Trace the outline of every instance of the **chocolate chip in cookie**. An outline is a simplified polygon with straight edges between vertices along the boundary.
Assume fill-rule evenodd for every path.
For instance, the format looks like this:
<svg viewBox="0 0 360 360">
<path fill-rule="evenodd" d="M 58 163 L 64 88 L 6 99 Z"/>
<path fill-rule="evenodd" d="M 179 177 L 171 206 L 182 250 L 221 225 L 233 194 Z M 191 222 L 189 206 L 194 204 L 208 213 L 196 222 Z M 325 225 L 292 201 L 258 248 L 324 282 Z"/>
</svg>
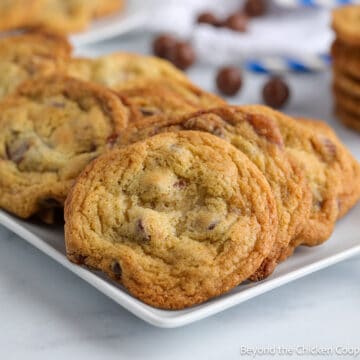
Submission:
<svg viewBox="0 0 360 360">
<path fill-rule="evenodd" d="M 118 261 L 115 260 L 111 262 L 111 270 L 116 277 L 120 278 L 122 273 L 122 269 L 121 266 Z"/>
</svg>

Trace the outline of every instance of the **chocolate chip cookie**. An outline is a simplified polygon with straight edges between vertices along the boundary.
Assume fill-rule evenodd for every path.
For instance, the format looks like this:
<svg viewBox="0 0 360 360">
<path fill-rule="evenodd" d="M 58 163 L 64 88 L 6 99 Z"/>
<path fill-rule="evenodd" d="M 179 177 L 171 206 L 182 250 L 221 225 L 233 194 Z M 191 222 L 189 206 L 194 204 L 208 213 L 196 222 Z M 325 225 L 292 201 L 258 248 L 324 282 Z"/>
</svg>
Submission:
<svg viewBox="0 0 360 360">
<path fill-rule="evenodd" d="M 142 140 L 161 132 L 174 132 L 186 130 L 194 130 L 207 132 L 217 136 L 230 143 L 243 152 L 259 169 L 265 176 L 270 185 L 276 201 L 279 225 L 275 243 L 271 253 L 263 263 L 256 273 L 252 275 L 252 280 L 260 280 L 270 275 L 275 268 L 281 252 L 288 246 L 291 239 L 300 234 L 309 215 L 311 202 L 311 198 L 303 172 L 294 162 L 289 160 L 285 151 L 284 142 L 277 125 L 271 118 L 261 114 L 250 114 L 235 107 L 224 107 L 219 109 L 206 110 L 176 118 L 152 118 L 129 127 L 125 134 L 119 138 L 119 145 L 124 146 L 137 141 Z"/>
<path fill-rule="evenodd" d="M 124 53 L 117 53 L 93 59 L 75 59 L 70 62 L 68 69 L 68 75 L 97 83 L 110 88 L 119 92 L 141 87 L 151 87 L 153 82 L 157 82 L 157 86 L 161 86 L 177 94 L 185 99 L 190 105 L 208 107 L 220 106 L 225 104 L 224 100 L 212 94 L 206 92 L 193 85 L 185 75 L 168 62 L 155 57 Z"/>
<path fill-rule="evenodd" d="M 331 127 L 322 121 L 311 119 L 299 119 L 304 125 L 315 130 L 316 132 L 324 137 L 328 137 L 335 145 L 334 151 L 335 153 L 335 160 L 339 166 L 332 169 L 335 171 L 339 170 L 336 175 L 341 181 L 341 190 L 338 198 L 339 214 L 339 218 L 343 217 L 360 199 L 360 164 L 343 144 Z"/>
<path fill-rule="evenodd" d="M 349 95 L 351 99 L 352 98 L 355 98 L 360 99 L 360 81 L 347 74 L 343 71 L 336 67 L 334 67 L 333 70 L 333 84 L 335 88 L 335 91 L 341 92 L 345 95 Z"/>
<path fill-rule="evenodd" d="M 350 113 L 357 117 L 360 117 L 359 98 L 353 96 L 338 88 L 336 84 L 335 85 L 333 90 L 335 97 L 335 104 L 337 108 L 342 109 L 346 112 Z"/>
<path fill-rule="evenodd" d="M 65 69 L 65 63 L 71 54 L 71 47 L 65 38 L 45 33 L 32 32 L 0 39 L 0 99 L 14 91 L 19 84 L 23 81 L 41 75 L 48 75 Z"/>
<path fill-rule="evenodd" d="M 344 73 L 348 74 L 356 79 L 360 79 L 360 49 L 356 47 L 352 47 L 345 44 L 338 40 L 335 40 L 333 44 L 331 49 L 331 53 L 333 61 L 333 64 L 336 69 L 340 69 Z"/>
<path fill-rule="evenodd" d="M 292 246 L 304 245 L 311 246 L 319 245 L 328 239 L 332 232 L 337 218 L 339 214 L 339 197 L 341 193 L 341 182 L 337 175 L 339 172 L 339 163 L 336 158 L 337 152 L 337 148 L 331 137 L 319 132 L 304 125 L 300 122 L 286 115 L 266 107 L 258 105 L 241 106 L 241 108 L 245 111 L 251 114 L 261 114 L 269 117 L 278 124 L 281 133 L 284 139 L 287 154 L 303 168 L 309 185 L 312 196 L 312 204 L 309 218 L 301 234 L 291 241 Z"/>
<path fill-rule="evenodd" d="M 77 80 L 60 76 L 54 76 L 35 79 L 22 84 L 15 95 L 7 97 L 0 104 L 0 207 L 23 218 L 27 218 L 40 211 L 62 206 L 66 196 L 77 175 L 86 165 L 109 147 L 127 124 L 127 110 L 116 95 L 100 87 Z"/>
<path fill-rule="evenodd" d="M 171 118 L 180 116 L 189 113 L 194 112 L 200 108 L 190 103 L 170 89 L 154 82 L 151 86 L 135 86 L 125 90 L 119 91 L 118 94 L 122 97 L 124 101 L 132 110 L 132 122 L 142 121 L 151 117 L 157 116 L 155 117 L 163 116 L 166 118 L 171 117 Z"/>
<path fill-rule="evenodd" d="M 351 46 L 360 46 L 360 5 L 349 5 L 336 8 L 333 12 L 332 21 L 332 26 L 336 33 L 338 39 L 342 42 Z"/>
<path fill-rule="evenodd" d="M 347 111 L 342 108 L 336 106 L 335 111 L 337 116 L 341 123 L 342 123 L 349 128 L 356 130 L 360 132 L 360 117 L 357 115 Z"/>
<path fill-rule="evenodd" d="M 93 161 L 78 178 L 66 202 L 65 211 L 65 234 L 67 255 L 71 261 L 101 270 L 125 286 L 131 294 L 150 305 L 166 309 L 180 309 L 200 303 L 230 290 L 252 275 L 271 251 L 277 229 L 276 205 L 271 190 L 264 176 L 246 156 L 225 141 L 207 133 L 186 131 L 160 134 L 124 148 L 113 150 Z"/>
<path fill-rule="evenodd" d="M 139 78 L 135 80 L 124 82 L 117 90 L 118 93 L 126 95 L 129 94 L 134 94 L 140 91 L 146 93 L 148 97 L 152 92 L 161 91 L 165 92 L 174 99 L 176 98 L 183 103 L 196 109 L 207 109 L 224 106 L 227 104 L 223 99 L 211 93 L 209 93 L 197 87 L 189 81 L 186 83 L 179 82 L 171 79 L 147 79 Z"/>
</svg>

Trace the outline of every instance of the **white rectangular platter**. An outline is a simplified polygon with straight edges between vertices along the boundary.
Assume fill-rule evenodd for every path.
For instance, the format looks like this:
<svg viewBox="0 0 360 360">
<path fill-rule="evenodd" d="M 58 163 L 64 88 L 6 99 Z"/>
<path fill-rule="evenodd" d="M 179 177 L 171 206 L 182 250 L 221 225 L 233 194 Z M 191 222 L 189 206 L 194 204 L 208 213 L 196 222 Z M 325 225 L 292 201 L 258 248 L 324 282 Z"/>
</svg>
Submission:
<svg viewBox="0 0 360 360">
<path fill-rule="evenodd" d="M 167 311 L 156 309 L 141 302 L 133 297 L 122 287 L 101 274 L 73 264 L 68 261 L 65 255 L 64 237 L 62 229 L 22 221 L 0 210 L 0 223 L 27 241 L 77 275 L 138 317 L 151 324 L 160 327 L 179 327 L 199 320 L 220 312 L 273 289 L 360 253 L 360 203 L 344 219 L 339 222 L 331 239 L 325 244 L 316 248 L 299 248 L 293 257 L 279 266 L 271 277 L 259 283 L 249 283 L 239 286 L 229 293 L 200 305 L 181 311 Z"/>
</svg>

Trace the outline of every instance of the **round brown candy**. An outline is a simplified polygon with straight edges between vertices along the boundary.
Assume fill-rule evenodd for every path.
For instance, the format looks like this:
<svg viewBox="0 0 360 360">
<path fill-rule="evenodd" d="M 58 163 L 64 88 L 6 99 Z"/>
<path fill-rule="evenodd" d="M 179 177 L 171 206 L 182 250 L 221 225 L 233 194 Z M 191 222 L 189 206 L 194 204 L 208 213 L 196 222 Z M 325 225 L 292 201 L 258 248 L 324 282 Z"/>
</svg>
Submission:
<svg viewBox="0 0 360 360">
<path fill-rule="evenodd" d="M 215 26 L 220 26 L 221 24 L 221 22 L 213 13 L 209 12 L 202 12 L 204 13 L 200 13 L 197 18 L 197 23 L 202 24 L 207 24 Z"/>
<path fill-rule="evenodd" d="M 273 108 L 278 109 L 282 107 L 287 101 L 290 95 L 290 91 L 288 85 L 279 77 L 271 77 L 266 83 L 263 89 L 263 97 L 265 104 Z"/>
<path fill-rule="evenodd" d="M 174 65 L 180 69 L 184 70 L 191 66 L 194 63 L 196 59 L 196 55 L 194 50 L 190 44 L 186 42 L 178 42 L 175 46 L 173 50 L 171 55 L 170 60 Z"/>
<path fill-rule="evenodd" d="M 247 31 L 248 18 L 245 14 L 241 13 L 234 13 L 227 18 L 224 24 L 224 26 L 234 31 L 243 32 Z"/>
<path fill-rule="evenodd" d="M 232 96 L 236 94 L 240 89 L 242 85 L 242 79 L 240 70 L 234 67 L 224 67 L 219 70 L 216 79 L 216 83 L 219 90 L 223 94 L 228 96 Z"/>
<path fill-rule="evenodd" d="M 172 55 L 173 50 L 177 44 L 177 40 L 173 36 L 166 34 L 164 34 L 159 36 L 154 40 L 153 45 L 153 53 L 157 56 L 165 59 L 169 59 Z"/>
<path fill-rule="evenodd" d="M 267 9 L 266 0 L 247 0 L 244 6 L 244 12 L 250 17 L 257 17 L 262 16 L 266 13 Z"/>
</svg>

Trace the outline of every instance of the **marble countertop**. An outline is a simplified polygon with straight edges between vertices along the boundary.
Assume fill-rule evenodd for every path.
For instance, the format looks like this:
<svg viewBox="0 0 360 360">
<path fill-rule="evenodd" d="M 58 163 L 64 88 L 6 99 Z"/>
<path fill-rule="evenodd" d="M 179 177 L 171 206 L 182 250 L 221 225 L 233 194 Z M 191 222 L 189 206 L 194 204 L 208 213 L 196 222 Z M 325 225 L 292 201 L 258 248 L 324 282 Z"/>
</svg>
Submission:
<svg viewBox="0 0 360 360">
<path fill-rule="evenodd" d="M 179 329 L 158 329 L 139 320 L 80 279 L 4 228 L 0 227 L 0 320 L 1 326 L 0 357 L 5 359 L 58 359 L 71 358 L 83 359 L 180 359 L 239 359 L 248 350 L 277 346 L 296 350 L 292 358 L 296 358 L 311 347 L 360 347 L 359 329 L 360 317 L 360 257 L 358 256 L 263 295 L 203 321 Z M 329 89 L 330 74 L 289 76 L 288 81 L 292 89 L 292 99 L 285 111 L 297 115 L 325 118 L 331 116 L 332 107 Z M 78 54 L 101 53 L 119 49 L 147 53 L 150 40 L 141 34 L 134 34 L 87 48 L 78 49 Z M 231 101 L 238 103 L 260 102 L 259 93 L 265 77 L 245 74 L 243 93 Z M 194 81 L 209 90 L 213 90 L 214 69 L 196 65 L 189 74 Z M 339 135 L 344 136 L 344 130 L 339 127 Z M 333 358 L 334 354 L 320 358 Z M 273 357 L 285 358 L 279 354 Z"/>
</svg>

